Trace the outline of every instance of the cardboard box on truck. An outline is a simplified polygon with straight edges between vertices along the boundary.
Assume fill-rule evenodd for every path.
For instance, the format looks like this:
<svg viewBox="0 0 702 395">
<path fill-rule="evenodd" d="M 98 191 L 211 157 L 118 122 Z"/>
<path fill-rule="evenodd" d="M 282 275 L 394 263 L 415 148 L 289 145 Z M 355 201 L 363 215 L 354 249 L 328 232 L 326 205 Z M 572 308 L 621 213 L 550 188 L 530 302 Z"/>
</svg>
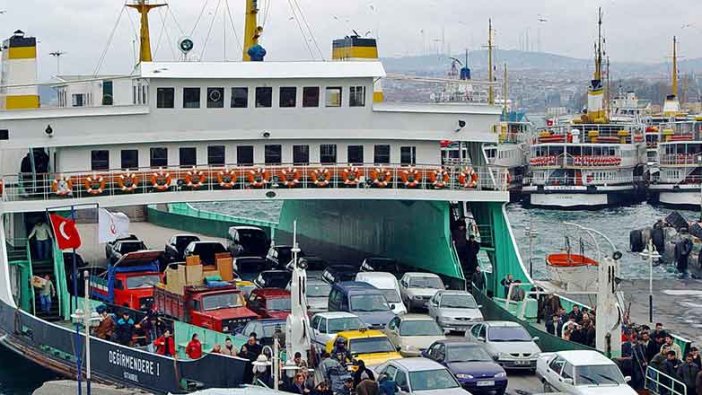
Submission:
<svg viewBox="0 0 702 395">
<path fill-rule="evenodd" d="M 201 265 L 201 261 L 199 256 L 196 255 L 186 256 L 186 265 L 189 266 L 196 266 Z"/>
<path fill-rule="evenodd" d="M 202 284 L 203 278 L 203 266 L 199 265 L 190 265 L 185 267 L 185 285 L 198 285 Z"/>
<path fill-rule="evenodd" d="M 233 260 L 230 255 L 227 257 L 217 258 L 217 267 L 221 277 L 225 281 L 230 281 L 234 280 L 233 264 Z"/>
</svg>

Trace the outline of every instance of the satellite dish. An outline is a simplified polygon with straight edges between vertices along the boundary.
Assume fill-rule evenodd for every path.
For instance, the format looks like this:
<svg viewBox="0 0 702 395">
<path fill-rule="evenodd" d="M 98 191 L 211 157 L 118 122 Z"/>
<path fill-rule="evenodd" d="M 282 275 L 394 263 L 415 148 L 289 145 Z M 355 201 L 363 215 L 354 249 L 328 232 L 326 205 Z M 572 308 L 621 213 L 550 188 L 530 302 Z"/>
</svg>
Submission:
<svg viewBox="0 0 702 395">
<path fill-rule="evenodd" d="M 179 41 L 178 46 L 179 50 L 185 55 L 187 55 L 194 47 L 194 43 L 192 39 L 188 38 L 184 38 Z"/>
</svg>

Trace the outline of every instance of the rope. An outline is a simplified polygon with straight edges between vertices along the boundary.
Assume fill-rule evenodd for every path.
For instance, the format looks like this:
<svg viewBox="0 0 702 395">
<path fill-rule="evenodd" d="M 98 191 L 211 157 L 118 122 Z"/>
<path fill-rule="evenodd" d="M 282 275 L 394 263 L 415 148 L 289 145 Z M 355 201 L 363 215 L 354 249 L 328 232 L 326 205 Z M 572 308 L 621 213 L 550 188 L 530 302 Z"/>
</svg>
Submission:
<svg viewBox="0 0 702 395">
<path fill-rule="evenodd" d="M 270 0 L 266 0 L 268 1 L 265 1 L 265 11 L 262 26 L 263 27 L 265 28 L 268 18 L 271 7 Z"/>
<path fill-rule="evenodd" d="M 325 60 L 322 52 L 314 34 L 312 31 L 310 24 L 309 24 L 303 11 L 297 0 L 292 0 L 295 5 L 297 6 L 299 13 L 302 17 L 303 21 L 305 24 L 313 42 L 322 60 Z"/>
<path fill-rule="evenodd" d="M 297 24 L 301 34 L 304 42 L 312 59 L 314 59 L 314 55 L 311 47 L 308 41 L 307 40 L 304 30 L 300 21 L 296 14 L 295 9 L 292 3 L 292 0 L 288 0 L 289 5 L 290 5 L 293 16 Z"/>
<path fill-rule="evenodd" d="M 240 39 L 236 28 L 234 22 L 229 4 L 229 0 L 225 0 L 225 2 L 227 13 L 229 17 L 233 32 L 236 40 L 237 46 L 239 48 L 239 52 L 243 52 L 242 42 Z"/>
<path fill-rule="evenodd" d="M 166 13 L 165 17 L 162 17 L 163 23 L 164 28 L 166 36 L 167 39 L 170 44 L 168 46 L 173 57 L 173 59 L 176 59 L 176 53 L 174 49 L 172 44 L 174 41 L 172 40 L 167 28 L 166 29 L 167 18 L 168 16 L 167 11 L 162 11 Z"/>
<path fill-rule="evenodd" d="M 106 45 L 99 59 L 95 70 L 92 76 L 97 76 L 101 68 L 105 58 L 113 39 L 121 18 L 125 11 L 125 7 L 122 7 L 121 11 L 113 28 L 110 34 Z"/>
<path fill-rule="evenodd" d="M 180 24 L 179 23 L 174 13 L 169 5 L 167 5 L 166 8 L 167 12 L 170 13 L 170 14 L 182 36 L 185 36 L 186 34 L 184 30 Z"/>
<path fill-rule="evenodd" d="M 161 19 L 162 24 L 160 33 L 158 38 L 156 47 L 154 51 L 154 56 L 155 58 L 160 48 L 165 29 L 165 21 L 163 15 L 164 10 L 160 10 L 159 15 Z"/>
<path fill-rule="evenodd" d="M 221 4 L 221 0 L 218 0 L 215 10 L 213 14 L 212 21 L 209 27 L 204 43 L 200 58 L 202 60 L 204 60 L 204 55 L 206 51 L 207 45 L 216 20 L 217 13 Z"/>
<path fill-rule="evenodd" d="M 206 7 L 209 1 L 210 0 L 205 0 L 204 4 L 192 30 L 190 34 L 190 35 L 192 38 L 198 25 L 204 13 Z"/>
</svg>

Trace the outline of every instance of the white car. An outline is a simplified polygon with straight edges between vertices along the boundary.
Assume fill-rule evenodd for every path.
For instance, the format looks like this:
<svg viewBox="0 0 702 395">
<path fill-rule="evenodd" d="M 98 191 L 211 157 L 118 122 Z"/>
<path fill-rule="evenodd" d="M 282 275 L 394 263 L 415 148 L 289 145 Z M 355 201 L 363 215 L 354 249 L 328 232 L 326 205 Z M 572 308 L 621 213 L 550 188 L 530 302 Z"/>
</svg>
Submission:
<svg viewBox="0 0 702 395">
<path fill-rule="evenodd" d="M 442 365 L 432 360 L 425 358 L 406 358 L 393 360 L 380 365 L 375 368 L 377 375 L 384 374 L 394 381 L 399 389 L 397 394 L 402 395 L 414 394 L 429 395 L 470 395 L 470 393 L 462 388 L 460 384 L 449 370 Z"/>
<path fill-rule="evenodd" d="M 436 293 L 430 300 L 428 306 L 428 312 L 431 317 L 435 319 L 444 330 L 466 332 L 476 323 L 485 320 L 479 306 L 472 295 L 465 291 L 454 291 L 444 290 Z"/>
<path fill-rule="evenodd" d="M 383 330 L 393 344 L 404 357 L 414 357 L 418 356 L 432 344 L 437 341 L 446 339 L 443 330 L 430 316 L 422 315 L 409 314 L 393 318 Z"/>
<path fill-rule="evenodd" d="M 358 272 L 354 280 L 368 283 L 374 286 L 383 292 L 388 303 L 395 308 L 391 310 L 397 315 L 401 315 L 407 313 L 407 310 L 402 301 L 398 279 L 393 274 L 385 272 Z"/>
<path fill-rule="evenodd" d="M 312 336 L 312 341 L 319 352 L 324 351 L 328 342 L 334 338 L 338 332 L 352 330 L 366 329 L 367 325 L 356 315 L 346 312 L 325 312 L 316 314 L 312 318 L 311 322 Z"/>
<path fill-rule="evenodd" d="M 598 352 L 587 350 L 576 350 L 574 351 L 564 351 L 553 353 L 545 353 L 540 356 L 537 362 L 537 374 L 541 379 L 544 386 L 544 392 L 551 392 L 555 391 L 575 395 L 634 395 L 638 393 L 627 384 L 631 377 L 624 377 L 616 364 Z"/>
<path fill-rule="evenodd" d="M 472 341 L 484 344 L 486 350 L 496 362 L 506 369 L 522 369 L 529 370 L 533 372 L 536 370 L 536 363 L 541 350 L 535 342 L 539 340 L 538 337 L 531 337 L 524 327 L 515 322 L 505 321 L 484 321 L 486 322 L 477 323 L 466 333 L 466 337 Z"/>
<path fill-rule="evenodd" d="M 431 273 L 413 272 L 409 272 L 404 274 L 400 281 L 400 290 L 403 301 L 409 312 L 414 308 L 419 308 L 423 309 L 427 307 L 429 300 L 440 290 L 444 290 L 445 287 L 441 279 L 438 275 Z"/>
</svg>

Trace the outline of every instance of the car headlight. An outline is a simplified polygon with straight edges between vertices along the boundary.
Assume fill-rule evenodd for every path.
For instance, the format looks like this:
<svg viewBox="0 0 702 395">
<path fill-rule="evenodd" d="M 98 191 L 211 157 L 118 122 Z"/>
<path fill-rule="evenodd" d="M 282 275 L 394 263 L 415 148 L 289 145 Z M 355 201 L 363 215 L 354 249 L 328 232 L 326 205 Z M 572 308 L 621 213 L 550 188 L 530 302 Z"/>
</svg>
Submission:
<svg viewBox="0 0 702 395">
<path fill-rule="evenodd" d="M 496 378 L 500 378 L 505 377 L 508 375 L 504 372 L 499 372 L 501 373 L 497 373 L 494 377 Z"/>
<path fill-rule="evenodd" d="M 474 377 L 475 376 L 468 374 L 464 374 L 460 373 L 455 376 L 459 379 L 473 379 Z"/>
<path fill-rule="evenodd" d="M 410 351 L 416 350 L 415 349 L 415 347 L 411 345 L 406 345 L 405 348 L 405 350 Z"/>
</svg>

